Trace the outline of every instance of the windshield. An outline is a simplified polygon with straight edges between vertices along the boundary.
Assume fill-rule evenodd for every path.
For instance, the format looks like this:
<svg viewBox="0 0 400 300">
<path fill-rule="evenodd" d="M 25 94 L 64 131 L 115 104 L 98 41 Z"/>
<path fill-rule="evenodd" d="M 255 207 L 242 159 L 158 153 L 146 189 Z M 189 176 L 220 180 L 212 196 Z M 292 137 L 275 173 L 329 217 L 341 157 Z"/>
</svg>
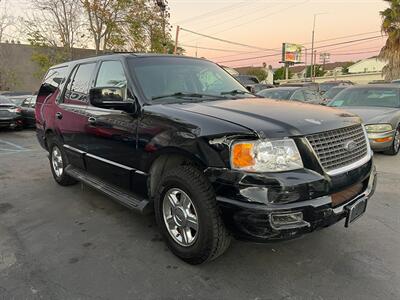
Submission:
<svg viewBox="0 0 400 300">
<path fill-rule="evenodd" d="M 346 89 L 339 93 L 329 104 L 329 106 L 339 107 L 346 106 L 362 106 L 385 107 L 391 107 L 396 108 L 400 107 L 399 90 L 394 88 L 357 88 L 353 89 Z"/>
<path fill-rule="evenodd" d="M 4 104 L 8 105 L 12 105 L 13 104 L 8 98 L 1 96 L 0 97 L 0 105 Z"/>
<path fill-rule="evenodd" d="M 250 76 L 240 75 L 236 77 L 239 82 L 244 85 L 249 85 L 258 84 L 259 82 L 257 78 Z"/>
<path fill-rule="evenodd" d="M 156 103 L 175 103 L 232 98 L 252 97 L 247 90 L 230 75 L 220 67 L 215 64 L 205 60 L 175 57 L 144 57 L 129 59 L 129 66 L 135 75 L 146 98 Z"/>
<path fill-rule="evenodd" d="M 268 98 L 274 99 L 285 100 L 289 100 L 292 94 L 296 91 L 295 89 L 291 90 L 282 90 L 270 89 L 268 90 L 264 90 L 258 93 L 258 95 Z"/>
<path fill-rule="evenodd" d="M 321 84 L 320 85 L 320 91 L 323 92 L 329 91 L 330 89 L 334 87 L 339 85 L 339 83 L 323 83 Z"/>
<path fill-rule="evenodd" d="M 324 95 L 325 98 L 328 99 L 332 99 L 340 92 L 346 88 L 347 87 L 334 87 L 336 88 L 332 88 L 327 91 Z"/>
</svg>

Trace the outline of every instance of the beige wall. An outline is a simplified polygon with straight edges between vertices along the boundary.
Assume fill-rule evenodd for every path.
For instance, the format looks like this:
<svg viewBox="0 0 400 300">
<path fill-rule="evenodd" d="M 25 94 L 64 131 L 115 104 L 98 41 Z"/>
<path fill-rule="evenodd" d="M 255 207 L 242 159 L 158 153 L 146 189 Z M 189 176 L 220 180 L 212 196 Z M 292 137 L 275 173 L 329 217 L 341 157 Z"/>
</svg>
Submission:
<svg viewBox="0 0 400 300">
<path fill-rule="evenodd" d="M 33 47 L 29 45 L 0 43 L 0 70 L 11 70 L 15 75 L 15 86 L 11 86 L 10 89 L 17 91 L 35 92 L 40 87 L 41 79 L 34 76 L 34 75 L 38 70 L 36 63 L 32 61 Z M 74 55 L 76 59 L 94 56 L 95 54 L 94 50 L 86 49 L 74 49 Z M 6 88 L 2 87 L 0 90 Z"/>
</svg>

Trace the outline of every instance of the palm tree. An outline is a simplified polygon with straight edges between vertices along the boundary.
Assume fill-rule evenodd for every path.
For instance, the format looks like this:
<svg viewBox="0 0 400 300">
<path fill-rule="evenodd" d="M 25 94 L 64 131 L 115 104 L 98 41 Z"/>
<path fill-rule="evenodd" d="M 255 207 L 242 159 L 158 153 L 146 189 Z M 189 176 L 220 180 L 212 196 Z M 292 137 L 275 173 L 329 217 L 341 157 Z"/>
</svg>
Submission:
<svg viewBox="0 0 400 300">
<path fill-rule="evenodd" d="M 391 80 L 400 78 L 400 0 L 383 0 L 389 4 L 389 8 L 386 9 L 380 12 L 382 19 L 382 24 L 381 29 L 383 33 L 387 34 L 388 37 L 385 45 L 380 51 L 379 58 L 385 61 L 387 61 L 387 65 L 383 69 L 383 73 L 386 80 Z"/>
</svg>

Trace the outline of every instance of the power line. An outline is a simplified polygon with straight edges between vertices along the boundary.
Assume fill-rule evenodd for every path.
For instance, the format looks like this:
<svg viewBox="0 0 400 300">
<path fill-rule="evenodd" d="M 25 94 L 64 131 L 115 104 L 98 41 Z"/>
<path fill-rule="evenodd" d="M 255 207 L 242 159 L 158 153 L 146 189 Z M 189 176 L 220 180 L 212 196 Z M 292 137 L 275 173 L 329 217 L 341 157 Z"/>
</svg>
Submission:
<svg viewBox="0 0 400 300">
<path fill-rule="evenodd" d="M 216 15 L 220 13 L 225 13 L 225 12 L 239 7 L 245 5 L 243 4 L 248 4 L 248 1 L 243 1 L 243 2 L 232 4 L 215 10 L 209 11 L 205 13 L 189 18 L 176 22 L 172 25 L 177 25 L 187 23 L 194 23 L 203 22 L 205 17 L 206 18 Z"/>
<path fill-rule="evenodd" d="M 254 22 L 267 17 L 278 14 L 289 9 L 302 5 L 310 1 L 311 0 L 306 0 L 302 2 L 292 5 L 286 6 L 283 8 L 277 11 L 276 11 L 255 19 L 253 19 L 250 21 L 249 21 L 231 26 L 230 27 L 220 31 L 212 33 L 212 35 L 221 33 L 236 28 L 240 26 L 246 25 L 250 23 L 254 23 Z M 229 19 L 231 20 L 225 20 L 224 22 L 218 23 L 212 26 L 208 26 L 208 27 L 201 29 L 204 30 L 213 27 L 221 25 L 231 21 L 235 19 Z M 196 40 L 191 40 L 187 42 L 191 42 Z M 248 14 L 244 16 L 248 16 L 250 14 Z M 258 13 L 258 11 L 255 12 Z"/>
<path fill-rule="evenodd" d="M 313 49 L 319 49 L 328 47 L 333 46 L 339 45 L 348 44 L 360 41 L 376 39 L 377 38 L 382 36 L 374 36 L 376 37 L 372 37 L 355 40 L 342 42 L 333 44 L 316 47 Z M 218 62 L 219 63 L 235 62 L 240 61 L 252 60 L 262 58 L 270 57 L 274 56 L 278 56 L 281 54 L 277 54 L 273 55 L 267 55 L 252 57 L 243 58 L 239 59 L 222 61 Z"/>
<path fill-rule="evenodd" d="M 204 37 L 222 42 L 223 42 L 239 46 L 251 48 L 260 50 L 267 51 L 280 52 L 276 49 L 269 49 L 255 46 L 241 43 L 236 42 L 223 39 L 208 35 L 196 32 L 188 29 L 182 28 L 180 28 L 181 31 L 185 31 L 190 33 Z"/>
<path fill-rule="evenodd" d="M 249 52 L 245 51 L 235 50 L 217 48 L 213 48 L 205 47 L 194 45 L 180 44 L 180 43 L 178 44 L 182 47 L 194 48 L 198 49 L 211 50 L 215 51 L 230 52 L 235 52 L 245 54 Z"/>
</svg>

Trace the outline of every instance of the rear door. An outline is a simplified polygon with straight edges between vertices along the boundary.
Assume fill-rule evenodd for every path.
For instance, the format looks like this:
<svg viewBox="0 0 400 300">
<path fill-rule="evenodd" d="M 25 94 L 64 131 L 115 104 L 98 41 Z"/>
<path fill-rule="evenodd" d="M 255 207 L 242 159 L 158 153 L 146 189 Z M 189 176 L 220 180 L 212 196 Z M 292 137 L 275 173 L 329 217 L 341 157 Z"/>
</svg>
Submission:
<svg viewBox="0 0 400 300">
<path fill-rule="evenodd" d="M 54 115 L 54 120 L 57 131 L 63 141 L 65 150 L 67 154 L 70 163 L 80 168 L 85 169 L 83 153 L 89 151 L 89 145 L 86 134 L 86 129 L 88 122 L 87 110 L 89 98 L 89 90 L 91 86 L 96 66 L 96 62 L 89 62 L 75 65 L 69 77 L 63 93 L 56 104 L 56 109 Z"/>
</svg>

